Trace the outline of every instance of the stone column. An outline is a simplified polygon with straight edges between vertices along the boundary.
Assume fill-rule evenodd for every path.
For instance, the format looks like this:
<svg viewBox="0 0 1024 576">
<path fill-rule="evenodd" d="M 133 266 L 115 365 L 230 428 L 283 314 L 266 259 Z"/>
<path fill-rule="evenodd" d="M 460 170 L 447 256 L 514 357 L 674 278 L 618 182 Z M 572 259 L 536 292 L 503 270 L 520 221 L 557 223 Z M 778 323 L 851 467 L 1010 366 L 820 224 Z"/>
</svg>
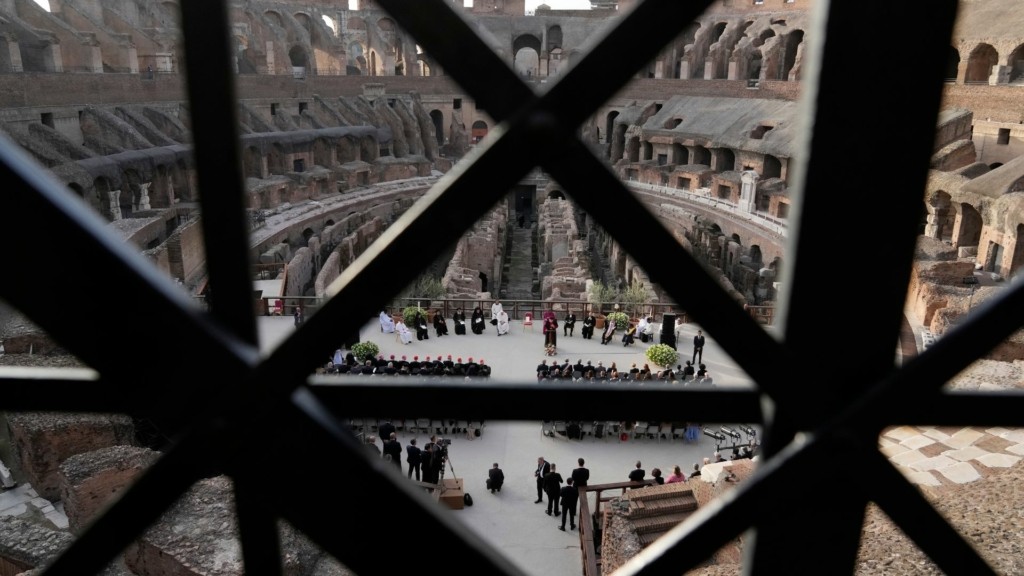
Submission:
<svg viewBox="0 0 1024 576">
<path fill-rule="evenodd" d="M 756 187 L 759 177 L 758 172 L 751 170 L 741 172 L 741 193 L 739 205 L 739 209 L 752 213 L 756 211 Z"/>
<path fill-rule="evenodd" d="M 140 199 L 138 205 L 137 210 L 142 211 L 151 209 L 149 194 L 149 189 L 153 182 L 147 182 L 140 184 Z"/>
<path fill-rule="evenodd" d="M 108 192 L 110 216 L 112 220 L 115 221 L 122 219 L 120 210 L 119 199 L 121 192 L 120 190 L 112 190 Z"/>
</svg>

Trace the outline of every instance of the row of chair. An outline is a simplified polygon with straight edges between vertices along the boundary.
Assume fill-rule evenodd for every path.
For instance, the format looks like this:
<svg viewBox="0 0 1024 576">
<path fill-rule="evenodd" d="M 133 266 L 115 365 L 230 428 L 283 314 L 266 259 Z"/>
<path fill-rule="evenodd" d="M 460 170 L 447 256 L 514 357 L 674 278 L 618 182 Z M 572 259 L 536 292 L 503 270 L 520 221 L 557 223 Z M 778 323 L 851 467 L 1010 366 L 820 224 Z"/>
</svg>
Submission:
<svg viewBox="0 0 1024 576">
<path fill-rule="evenodd" d="M 483 428 L 483 421 L 429 419 L 431 418 L 399 419 L 351 418 L 349 423 L 353 433 L 367 435 L 377 433 L 380 427 L 389 421 L 399 434 L 418 435 L 441 435 L 456 434 L 477 435 L 476 431 Z"/>
<path fill-rule="evenodd" d="M 614 421 L 543 421 L 541 429 L 542 435 L 552 437 L 563 437 L 567 439 L 604 438 L 615 438 L 621 441 L 632 439 L 636 440 L 647 439 L 661 441 L 683 440 L 685 442 L 698 443 L 701 436 L 701 424 L 682 422 L 651 423 L 643 421 L 632 422 Z"/>
</svg>

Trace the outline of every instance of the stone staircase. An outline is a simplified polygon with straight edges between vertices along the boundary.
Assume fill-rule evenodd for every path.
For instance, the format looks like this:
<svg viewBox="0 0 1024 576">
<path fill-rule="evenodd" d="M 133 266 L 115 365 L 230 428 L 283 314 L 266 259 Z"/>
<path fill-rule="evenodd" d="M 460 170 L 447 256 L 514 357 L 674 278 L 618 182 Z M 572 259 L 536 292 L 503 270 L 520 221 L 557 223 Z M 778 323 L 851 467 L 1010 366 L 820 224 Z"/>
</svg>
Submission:
<svg viewBox="0 0 1024 576">
<path fill-rule="evenodd" d="M 654 493 L 641 495 L 637 494 L 631 494 L 628 516 L 631 520 L 642 545 L 646 546 L 667 532 L 690 516 L 698 507 L 696 498 L 691 490 L 667 492 L 650 491 Z"/>
<path fill-rule="evenodd" d="M 534 233 L 534 227 L 522 228 L 512 225 L 510 242 L 508 243 L 500 292 L 500 298 L 504 300 L 535 300 L 540 298 L 539 281 L 535 276 Z"/>
</svg>

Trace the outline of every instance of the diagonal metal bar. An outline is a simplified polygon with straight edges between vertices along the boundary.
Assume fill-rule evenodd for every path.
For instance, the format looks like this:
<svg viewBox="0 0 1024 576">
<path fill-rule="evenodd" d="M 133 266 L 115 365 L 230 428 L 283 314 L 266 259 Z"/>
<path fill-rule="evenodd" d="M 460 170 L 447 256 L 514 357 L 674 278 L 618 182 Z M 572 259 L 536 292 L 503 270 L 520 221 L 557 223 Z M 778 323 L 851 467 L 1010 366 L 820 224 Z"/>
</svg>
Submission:
<svg viewBox="0 0 1024 576">
<path fill-rule="evenodd" d="M 877 503 L 881 508 L 936 564 L 946 574 L 996 575 L 995 571 L 980 557 L 975 549 L 939 513 L 917 488 L 911 485 L 875 447 L 864 449 L 864 457 L 861 461 L 861 472 L 864 476 L 873 478 L 874 482 L 861 482 L 869 498 Z"/>
<path fill-rule="evenodd" d="M 258 574 L 262 576 L 280 576 L 282 572 L 281 548 L 276 518 L 266 504 L 266 494 L 273 488 L 263 478 L 268 476 L 264 462 L 254 455 L 246 467 L 247 473 L 243 475 L 237 474 L 233 476 L 236 513 L 242 547 L 242 555 L 246 574 Z"/>
<path fill-rule="evenodd" d="M 256 327 L 251 299 L 253 289 L 248 247 L 248 227 L 241 160 L 238 146 L 237 105 L 231 61 L 230 34 L 231 29 L 226 2 L 222 0 L 182 0 L 181 5 L 188 96 L 190 102 L 203 104 L 190 109 L 197 177 L 198 176 L 206 261 L 209 278 L 208 291 L 212 314 L 245 343 L 257 345 Z"/>
<path fill-rule="evenodd" d="M 393 465 L 379 458 L 371 458 L 365 447 L 337 422 L 307 389 L 298 389 L 294 395 L 292 408 L 302 412 L 293 424 L 294 430 L 300 430 L 305 442 L 283 446 L 290 460 L 296 463 L 296 473 L 327 482 L 339 493 L 359 494 L 371 487 L 375 490 L 372 498 L 328 498 L 314 509 L 302 501 L 281 493 L 272 494 L 284 518 L 315 540 L 321 547 L 358 574 L 380 573 L 380 557 L 367 552 L 378 544 L 378 534 L 394 530 L 394 518 L 401 517 L 406 525 L 416 526 L 434 541 L 445 542 L 445 569 L 460 573 L 516 576 L 523 574 L 483 540 L 463 527 L 422 492 L 418 492 Z M 423 568 L 422 558 L 413 554 L 394 554 L 389 556 L 387 573 L 419 573 Z M 341 461 L 359 463 L 342 469 L 322 458 L 325 453 L 335 454 Z M 338 518 L 358 517 L 360 522 L 337 522 Z"/>
<path fill-rule="evenodd" d="M 206 434 L 189 433 L 169 449 L 155 462 L 100 516 L 95 519 L 60 556 L 47 566 L 41 576 L 79 576 L 83 574 L 98 574 L 127 546 L 136 539 L 193 484 L 210 471 L 209 457 L 217 451 Z"/>
</svg>

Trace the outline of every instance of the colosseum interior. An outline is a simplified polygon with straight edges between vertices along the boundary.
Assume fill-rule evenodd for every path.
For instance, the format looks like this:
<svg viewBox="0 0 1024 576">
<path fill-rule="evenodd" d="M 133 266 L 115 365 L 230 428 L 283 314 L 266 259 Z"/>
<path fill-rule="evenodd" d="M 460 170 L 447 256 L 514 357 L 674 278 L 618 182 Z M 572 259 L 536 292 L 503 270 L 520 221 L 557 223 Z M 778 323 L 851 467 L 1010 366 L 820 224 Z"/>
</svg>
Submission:
<svg viewBox="0 0 1024 576">
<path fill-rule="evenodd" d="M 579 123 L 578 140 L 607 166 L 721 288 L 746 309 L 773 310 L 796 255 L 789 243 L 803 185 L 857 191 L 857 197 L 837 195 L 815 216 L 835 215 L 831 235 L 856 237 L 800 244 L 801 256 L 821 267 L 831 331 L 843 331 L 872 299 L 861 294 L 887 273 L 873 258 L 893 247 L 876 241 L 875 223 L 890 223 L 893 206 L 908 210 L 889 181 L 917 159 L 899 147 L 912 123 L 890 125 L 872 136 L 873 148 L 857 147 L 863 114 L 878 108 L 832 95 L 827 104 L 842 108 L 850 138 L 833 134 L 834 153 L 859 157 L 860 170 L 807 174 L 805 108 L 811 104 L 807 86 L 836 85 L 833 76 L 815 70 L 810 56 L 817 28 L 814 0 L 716 0 L 630 77 L 628 83 Z M 460 74 L 446 69 L 385 8 L 395 1 L 233 0 L 227 3 L 230 67 L 249 258 L 269 270 L 284 303 L 327 300 L 346 269 L 465 163 L 486 154 L 490 132 L 504 134 L 509 113 L 476 99 Z M 190 86 L 182 21 L 186 0 L 8 0 L 0 3 L 0 130 L 105 229 L 193 298 L 211 297 L 207 234 L 216 229 L 203 221 L 196 116 L 204 87 Z M 1012 0 L 962 0 L 943 61 L 944 81 L 923 193 L 902 322 L 932 344 L 965 323 L 968 314 L 1007 294 L 1024 262 L 1024 37 L 1021 12 Z M 526 171 L 437 261 L 446 298 L 589 302 L 594 283 L 642 288 L 650 304 L 680 302 L 626 249 L 630 244 L 591 215 L 594 200 L 580 199 L 550 171 Z M 34 513 L 0 517 L 0 574 L 31 573 L 52 559 L 158 457 L 124 416 L 102 416 L 68 408 L 5 412 L 7 450 L 1 455 L 42 497 Z M 539 94 L 568 76 L 618 20 L 641 1 L 593 1 L 591 10 L 530 9 L 523 0 L 480 0 L 456 7 L 489 51 Z M 176 540 L 173 525 L 160 525 L 149 538 L 128 548 L 107 574 L 196 574 L 219 550 Z M 30 354 L 43 364 L 79 366 L 59 343 L 14 306 L 0 308 L 0 365 Z M 213 476 L 175 504 L 174 523 L 198 517 L 211 538 L 231 514 L 231 486 Z M 993 374 L 991 388 L 1005 391 L 1020 388 L 1024 338 L 1009 330 L 974 365 Z M 847 48 L 845 82 L 873 85 L 879 99 L 892 97 L 893 87 L 874 83 L 878 67 L 927 67 L 904 59 L 895 47 L 887 62 L 870 60 L 881 48 Z M 39 235 L 61 236 L 62 231 L 24 224 L 32 206 L 15 202 L 2 208 L 9 251 L 29 251 Z M 345 570 L 292 533 L 279 544 L 295 574 L 336 574 Z M 534 259 L 525 279 L 510 277 L 509 255 L 524 251 Z M 56 529 L 44 517 L 60 501 L 70 524 Z M 38 252 L 54 268 L 73 255 Z M 116 288 L 107 288 L 109 314 L 119 314 Z M 879 43 L 866 21 L 863 40 Z M 0 297 L 24 298 L 17 287 Z"/>
</svg>

